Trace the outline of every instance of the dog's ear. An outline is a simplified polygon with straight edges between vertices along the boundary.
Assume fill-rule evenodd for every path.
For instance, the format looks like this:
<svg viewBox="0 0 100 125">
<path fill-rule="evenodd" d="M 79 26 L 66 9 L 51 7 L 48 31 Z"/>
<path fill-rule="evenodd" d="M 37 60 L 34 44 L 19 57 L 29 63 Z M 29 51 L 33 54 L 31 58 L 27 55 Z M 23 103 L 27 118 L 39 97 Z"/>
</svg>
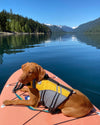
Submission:
<svg viewBox="0 0 100 125">
<path fill-rule="evenodd" d="M 36 77 L 37 82 L 41 81 L 44 77 L 46 73 L 44 69 L 40 66 L 37 66 L 38 73 L 37 78 Z"/>
<path fill-rule="evenodd" d="M 24 64 L 21 66 L 21 67 L 24 72 L 25 67 L 30 63 L 28 62 Z"/>
</svg>

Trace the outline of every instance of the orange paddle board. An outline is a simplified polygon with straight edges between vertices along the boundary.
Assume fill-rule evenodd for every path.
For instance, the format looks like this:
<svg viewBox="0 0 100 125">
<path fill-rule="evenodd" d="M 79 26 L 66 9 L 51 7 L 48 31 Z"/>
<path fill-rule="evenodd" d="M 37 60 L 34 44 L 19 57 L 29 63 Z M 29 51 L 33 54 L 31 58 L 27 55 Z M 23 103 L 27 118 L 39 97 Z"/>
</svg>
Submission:
<svg viewBox="0 0 100 125">
<path fill-rule="evenodd" d="M 99 109 L 97 109 L 94 105 L 94 110 L 87 116 L 81 118 L 77 118 L 67 117 L 62 114 L 63 113 L 53 114 L 40 111 L 34 111 L 29 109 L 28 107 L 24 106 L 5 106 L 3 105 L 3 101 L 9 99 L 17 99 L 16 95 L 13 93 L 12 92 L 13 87 L 14 89 L 15 84 L 18 80 L 19 76 L 21 75 L 22 71 L 20 68 L 19 70 L 12 74 L 12 75 L 8 80 L 3 89 L 0 96 L 0 125 L 100 125 L 100 113 Z M 69 85 L 56 76 L 50 72 L 46 70 L 46 71 L 51 78 L 66 86 L 66 87 L 70 87 Z M 25 93 L 18 91 L 17 94 L 24 98 L 27 93 Z M 38 108 L 42 110 L 44 108 L 42 107 Z"/>
</svg>

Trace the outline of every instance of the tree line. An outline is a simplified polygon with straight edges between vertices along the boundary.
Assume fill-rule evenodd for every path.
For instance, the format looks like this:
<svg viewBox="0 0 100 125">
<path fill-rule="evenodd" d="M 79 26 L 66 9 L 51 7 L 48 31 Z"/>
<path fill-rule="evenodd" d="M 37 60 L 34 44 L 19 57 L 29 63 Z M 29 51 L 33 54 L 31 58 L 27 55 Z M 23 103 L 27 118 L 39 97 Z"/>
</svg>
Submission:
<svg viewBox="0 0 100 125">
<path fill-rule="evenodd" d="M 46 25 L 42 24 L 41 24 L 38 22 L 31 19 L 26 18 L 28 17 L 24 17 L 22 16 L 17 14 L 13 14 L 12 10 L 9 11 L 11 12 L 8 12 L 4 10 L 0 12 L 0 31 L 3 32 L 21 32 L 36 33 L 51 33 L 51 31 Z"/>
</svg>

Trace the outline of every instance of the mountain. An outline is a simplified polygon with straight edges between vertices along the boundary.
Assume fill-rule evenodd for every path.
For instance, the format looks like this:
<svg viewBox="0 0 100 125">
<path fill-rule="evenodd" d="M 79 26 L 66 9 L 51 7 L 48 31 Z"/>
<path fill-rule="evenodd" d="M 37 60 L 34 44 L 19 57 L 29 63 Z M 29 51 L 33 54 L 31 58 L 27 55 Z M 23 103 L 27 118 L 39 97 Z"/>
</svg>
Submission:
<svg viewBox="0 0 100 125">
<path fill-rule="evenodd" d="M 50 28 L 52 32 L 71 32 L 72 30 L 73 29 L 69 27 L 64 25 L 57 25 L 45 24 L 46 25 Z"/>
<path fill-rule="evenodd" d="M 61 29 L 66 32 L 72 32 L 73 29 L 70 27 L 64 25 L 63 24 Z"/>
<path fill-rule="evenodd" d="M 82 23 L 79 27 L 78 25 L 78 28 L 74 29 L 73 32 L 79 32 L 77 33 L 81 32 L 90 33 L 95 33 L 100 32 L 100 18 L 97 19 L 83 24 Z"/>
<path fill-rule="evenodd" d="M 55 25 L 45 24 L 50 28 L 51 32 L 55 32 L 59 33 L 60 32 L 64 32 L 59 26 Z"/>
<path fill-rule="evenodd" d="M 94 20 L 80 25 L 76 28 L 74 29 L 67 26 L 61 25 L 55 25 L 47 24 L 47 25 L 51 30 L 53 32 L 63 32 L 76 33 L 100 33 L 100 18 L 98 18 Z"/>
</svg>

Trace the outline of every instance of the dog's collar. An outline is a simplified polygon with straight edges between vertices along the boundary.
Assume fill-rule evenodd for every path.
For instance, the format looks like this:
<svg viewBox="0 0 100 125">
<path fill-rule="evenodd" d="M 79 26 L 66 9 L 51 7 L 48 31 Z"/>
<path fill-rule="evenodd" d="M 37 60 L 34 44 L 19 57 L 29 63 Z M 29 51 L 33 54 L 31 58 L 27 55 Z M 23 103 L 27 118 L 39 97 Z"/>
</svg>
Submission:
<svg viewBox="0 0 100 125">
<path fill-rule="evenodd" d="M 32 80 L 34 81 L 31 81 L 24 86 L 27 86 L 28 88 L 32 88 L 36 89 L 36 79 Z M 49 78 L 48 74 L 45 74 L 43 79 L 47 80 Z"/>
<path fill-rule="evenodd" d="M 16 82 L 16 84 L 13 89 L 13 91 L 12 89 L 13 93 L 16 93 L 16 91 L 21 89 L 25 86 L 27 86 L 29 88 L 36 88 L 36 83 L 35 85 L 36 80 L 34 79 L 35 80 L 28 82 L 30 83 L 24 84 L 23 84 L 19 82 L 20 81 Z"/>
<path fill-rule="evenodd" d="M 49 78 L 48 74 L 45 74 L 44 77 L 44 79 L 48 79 Z"/>
<path fill-rule="evenodd" d="M 28 82 L 30 83 L 24 84 L 18 82 L 20 81 L 18 81 L 13 89 L 13 91 L 15 94 L 17 90 L 21 89 L 25 86 L 29 87 L 27 88 L 32 88 L 36 89 L 36 79 L 33 79 L 35 80 Z M 45 74 L 43 79 L 48 79 L 49 78 L 48 74 Z"/>
<path fill-rule="evenodd" d="M 25 86 L 27 86 L 29 88 L 34 88 L 35 90 L 36 86 L 36 83 L 35 85 L 36 81 L 34 78 L 34 80 L 29 82 L 30 83 L 25 84 Z"/>
</svg>

